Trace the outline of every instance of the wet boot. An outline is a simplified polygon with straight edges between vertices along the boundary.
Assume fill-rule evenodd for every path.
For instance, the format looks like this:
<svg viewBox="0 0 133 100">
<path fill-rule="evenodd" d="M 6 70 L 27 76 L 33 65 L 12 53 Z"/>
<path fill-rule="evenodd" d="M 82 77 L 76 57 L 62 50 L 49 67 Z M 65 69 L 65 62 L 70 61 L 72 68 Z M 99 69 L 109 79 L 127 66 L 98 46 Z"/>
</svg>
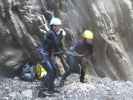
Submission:
<svg viewBox="0 0 133 100">
<path fill-rule="evenodd" d="M 80 82 L 85 83 L 85 70 L 84 72 L 83 68 L 81 68 L 80 81 Z"/>
<path fill-rule="evenodd" d="M 64 85 L 64 80 L 61 80 L 59 86 L 59 87 L 63 87 Z"/>
<path fill-rule="evenodd" d="M 61 79 L 60 84 L 59 86 L 62 87 L 64 86 L 64 83 L 67 77 L 71 74 L 71 70 L 68 71 L 63 75 Z"/>
</svg>

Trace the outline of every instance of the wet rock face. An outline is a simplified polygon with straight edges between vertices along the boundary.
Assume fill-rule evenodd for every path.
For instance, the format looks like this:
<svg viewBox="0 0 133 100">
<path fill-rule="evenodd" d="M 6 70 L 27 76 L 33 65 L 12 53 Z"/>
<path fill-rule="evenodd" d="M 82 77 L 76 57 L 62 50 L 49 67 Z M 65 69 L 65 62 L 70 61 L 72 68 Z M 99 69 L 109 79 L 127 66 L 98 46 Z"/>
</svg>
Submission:
<svg viewBox="0 0 133 100">
<path fill-rule="evenodd" d="M 95 58 L 96 62 L 94 68 L 99 77 L 109 77 L 113 79 L 133 80 L 133 71 L 132 64 L 131 60 L 133 59 L 132 52 L 132 46 L 133 42 L 132 40 L 133 36 L 132 13 L 132 0 L 70 0 L 0 0 L 0 62 L 0 68 L 4 68 L 0 71 L 11 72 L 10 68 L 14 68 L 18 66 L 24 60 L 28 58 L 35 58 L 36 56 L 35 49 L 36 41 L 40 43 L 40 37 L 42 37 L 39 27 L 50 20 L 52 15 L 59 16 L 63 21 L 64 27 L 67 31 L 67 33 L 71 33 L 75 38 L 72 40 L 76 40 L 85 28 L 94 31 L 96 37 L 94 46 Z M 133 83 L 130 81 L 113 81 L 109 79 L 93 79 L 96 81 L 91 84 L 83 84 L 79 82 L 79 79 L 74 80 L 71 76 L 69 77 L 66 86 L 60 89 L 61 93 L 57 94 L 53 97 L 47 97 L 44 99 L 59 100 L 65 99 L 72 100 L 82 100 L 80 99 L 89 100 L 132 100 Z M 38 98 L 38 91 L 36 87 L 41 85 L 40 83 L 32 82 L 34 83 L 21 82 L 23 81 L 12 79 L 4 79 L 0 77 L 0 91 L 0 95 L 1 99 L 8 100 L 18 99 L 21 100 L 42 100 L 45 98 Z M 69 38 L 66 43 L 71 43 Z M 6 67 L 8 70 L 4 71 Z"/>
<path fill-rule="evenodd" d="M 84 29 L 88 29 L 93 30 L 96 36 L 95 47 L 95 54 L 96 64 L 95 69 L 97 72 L 99 76 L 108 76 L 112 78 L 113 79 L 131 79 L 132 81 L 132 74 L 133 70 L 132 66 L 131 59 L 132 56 L 129 56 L 128 53 L 131 52 L 129 49 L 132 43 L 129 38 L 129 33 L 132 38 L 131 31 L 132 33 L 131 24 L 132 26 L 131 21 L 129 22 L 132 18 L 131 16 L 132 12 L 132 3 L 130 0 L 126 1 L 124 0 L 120 1 L 108 0 L 108 2 L 105 0 L 99 0 L 95 1 L 87 0 L 83 1 L 79 0 L 71 0 L 67 1 L 63 1 L 65 2 L 64 9 L 60 11 L 60 16 L 64 16 L 63 17 L 66 23 L 65 26 L 71 28 L 76 35 L 74 34 L 75 39 L 77 35 L 77 34 L 81 32 L 82 33 Z M 126 32 L 128 36 L 123 36 Z M 127 30 L 130 26 L 130 30 L 127 31 Z M 125 24 L 123 23 L 126 23 L 125 27 L 123 27 Z M 128 50 L 129 52 L 125 51 Z"/>
<path fill-rule="evenodd" d="M 94 0 L 96 1 L 88 0 L 58 0 L 9 0 L 3 1 L 5 0 L 0 0 L 0 14 L 1 12 L 0 19 L 0 49 L 1 53 L 0 55 L 7 56 L 5 53 L 3 53 L 6 48 L 11 48 L 8 50 L 15 49 L 11 51 L 14 56 L 7 55 L 9 58 L 16 59 L 15 53 L 17 49 L 21 55 L 18 59 L 14 65 L 24 59 L 32 57 L 36 57 L 35 48 L 36 43 L 42 35 L 39 29 L 39 27 L 50 20 L 52 15 L 59 16 L 63 20 L 64 28 L 70 33 L 74 36 L 75 41 L 81 33 L 82 33 L 84 29 L 89 29 L 94 31 L 96 39 L 95 40 L 95 47 L 94 49 L 96 62 L 95 63 L 95 70 L 99 76 L 103 77 L 105 76 L 109 77 L 113 79 L 117 79 L 132 80 L 133 78 L 133 74 L 132 76 L 133 70 L 131 61 L 132 59 L 132 42 L 133 44 L 132 37 L 133 37 L 132 32 L 132 0 L 108 0 L 108 2 L 105 0 Z M 0 63 L 6 65 L 7 61 L 5 64 L 2 59 Z"/>
<path fill-rule="evenodd" d="M 120 0 L 115 1 L 113 0 L 108 0 L 108 2 L 105 0 L 99 0 L 95 1 L 87 0 L 82 1 L 80 0 L 67 0 L 69 1 L 63 0 L 62 1 L 56 0 L 57 1 L 51 0 L 45 0 L 43 4 L 46 4 L 46 8 L 51 11 L 54 11 L 55 16 L 59 16 L 63 19 L 64 23 L 64 27 L 68 28 L 68 29 L 72 30 L 74 37 L 77 38 L 77 34 L 78 34 L 82 33 L 84 29 L 88 29 L 93 30 L 96 36 L 95 47 L 95 56 L 96 62 L 95 69 L 98 75 L 101 76 L 107 76 L 113 79 L 126 79 L 131 80 L 133 79 L 133 75 L 132 74 L 133 70 L 131 60 L 131 56 L 127 55 L 130 53 L 131 55 L 131 51 L 132 45 L 131 47 L 132 42 L 129 38 L 133 37 L 133 35 L 131 35 L 132 31 L 132 21 L 131 23 L 132 17 L 132 1 L 130 0 L 125 1 L 125 0 L 120 1 Z M 123 34 L 127 33 L 127 35 L 126 36 Z M 128 50 L 129 52 L 125 51 Z M 129 29 L 128 31 L 126 30 Z"/>
</svg>

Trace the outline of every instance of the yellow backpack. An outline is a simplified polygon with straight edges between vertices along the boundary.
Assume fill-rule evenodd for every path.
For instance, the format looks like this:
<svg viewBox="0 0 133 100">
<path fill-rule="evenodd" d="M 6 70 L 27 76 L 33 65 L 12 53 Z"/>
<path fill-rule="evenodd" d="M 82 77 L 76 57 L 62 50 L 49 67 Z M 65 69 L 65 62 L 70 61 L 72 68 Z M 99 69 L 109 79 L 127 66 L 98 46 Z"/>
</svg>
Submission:
<svg viewBox="0 0 133 100">
<path fill-rule="evenodd" d="M 37 79 L 41 80 L 42 79 L 46 76 L 47 72 L 45 68 L 40 64 L 37 64 L 35 67 L 35 72 L 37 76 Z"/>
</svg>

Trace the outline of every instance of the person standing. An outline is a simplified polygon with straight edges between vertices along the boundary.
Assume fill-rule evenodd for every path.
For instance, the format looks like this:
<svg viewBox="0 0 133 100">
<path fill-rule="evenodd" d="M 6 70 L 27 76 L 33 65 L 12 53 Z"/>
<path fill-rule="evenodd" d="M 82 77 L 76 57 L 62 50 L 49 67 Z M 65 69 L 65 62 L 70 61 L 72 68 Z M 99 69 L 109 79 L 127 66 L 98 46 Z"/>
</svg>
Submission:
<svg viewBox="0 0 133 100">
<path fill-rule="evenodd" d="M 91 73 L 87 73 L 93 71 L 94 73 L 94 69 L 92 68 L 94 63 L 94 54 L 93 49 L 94 41 L 93 43 L 94 39 L 94 34 L 93 32 L 89 30 L 85 30 L 81 35 L 79 40 L 71 46 L 69 50 L 73 55 L 75 53 L 81 56 L 74 56 L 70 54 L 69 56 L 68 54 L 68 62 L 71 68 L 64 74 L 61 80 L 60 85 L 61 86 L 65 85 L 64 84 L 64 81 L 68 75 L 69 75 L 74 71 L 78 70 L 78 73 L 80 73 L 80 82 L 84 83 L 85 81 L 85 75 L 89 74 Z M 79 64 L 81 64 L 81 68 L 79 68 Z"/>
<path fill-rule="evenodd" d="M 42 55 L 43 61 L 43 65 L 46 66 L 48 72 L 47 73 L 46 77 L 44 79 L 43 83 L 44 83 L 43 85 L 49 89 L 47 90 L 53 91 L 55 90 L 55 86 L 54 81 L 56 77 L 57 64 L 56 63 L 54 57 L 52 57 L 54 53 L 59 51 L 62 50 L 63 50 L 64 46 L 63 41 L 63 37 L 66 35 L 63 29 L 61 28 L 62 24 L 61 19 L 57 18 L 58 17 L 53 17 L 50 22 L 50 29 L 47 33 L 43 41 L 42 40 L 43 44 L 42 42 L 43 46 L 43 48 L 40 48 L 38 49 L 41 55 Z"/>
</svg>

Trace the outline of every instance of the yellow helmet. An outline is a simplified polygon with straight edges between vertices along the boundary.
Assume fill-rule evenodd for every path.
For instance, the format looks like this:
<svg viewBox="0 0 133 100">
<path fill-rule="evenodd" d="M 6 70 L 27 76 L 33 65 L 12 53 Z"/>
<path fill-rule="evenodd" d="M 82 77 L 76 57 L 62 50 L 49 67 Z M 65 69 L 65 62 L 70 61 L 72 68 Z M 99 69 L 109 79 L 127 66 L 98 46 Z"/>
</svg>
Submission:
<svg viewBox="0 0 133 100">
<path fill-rule="evenodd" d="M 94 34 L 89 30 L 85 30 L 81 36 L 82 37 L 86 39 L 92 39 L 90 40 L 94 39 Z"/>
<path fill-rule="evenodd" d="M 40 64 L 37 64 L 35 68 L 35 72 L 37 76 L 37 79 L 41 79 L 40 80 L 44 78 L 46 76 L 47 72 L 45 68 Z"/>
</svg>

